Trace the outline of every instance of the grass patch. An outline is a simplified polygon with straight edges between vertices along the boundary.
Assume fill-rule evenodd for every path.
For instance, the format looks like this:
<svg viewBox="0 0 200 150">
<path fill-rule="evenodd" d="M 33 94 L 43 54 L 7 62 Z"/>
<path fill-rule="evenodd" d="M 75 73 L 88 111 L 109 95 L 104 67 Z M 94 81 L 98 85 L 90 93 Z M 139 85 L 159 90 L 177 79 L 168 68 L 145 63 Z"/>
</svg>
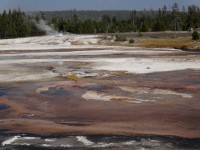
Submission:
<svg viewBox="0 0 200 150">
<path fill-rule="evenodd" d="M 200 49 L 200 42 L 194 41 L 190 38 L 189 37 L 185 37 L 183 38 L 174 38 L 176 39 L 170 38 L 163 38 L 155 39 L 151 38 L 141 39 L 140 43 L 138 43 L 138 46 L 150 48 L 167 48 L 184 49 Z"/>
<path fill-rule="evenodd" d="M 172 37 L 173 33 L 168 33 L 162 32 L 164 33 L 157 32 L 159 33 L 152 33 L 152 35 L 150 38 L 151 33 L 145 33 L 144 36 L 140 37 L 137 37 L 135 32 L 132 37 L 131 34 L 129 36 L 121 34 L 119 34 L 124 36 L 120 36 L 118 38 L 123 41 L 124 40 L 123 37 L 127 37 L 128 41 L 124 42 L 118 42 L 118 40 L 117 40 L 114 42 L 110 42 L 104 43 L 105 45 L 114 46 L 120 46 L 137 47 L 156 48 L 171 48 L 189 50 L 199 50 L 200 52 L 200 40 L 192 40 L 192 35 L 187 33 L 180 33 L 177 35 L 177 39 Z M 133 40 L 133 41 L 131 40 L 132 38 Z M 157 38 L 152 38 L 155 37 Z M 129 41 L 130 40 L 132 41 Z M 135 43 L 132 43 L 133 42 Z"/>
</svg>

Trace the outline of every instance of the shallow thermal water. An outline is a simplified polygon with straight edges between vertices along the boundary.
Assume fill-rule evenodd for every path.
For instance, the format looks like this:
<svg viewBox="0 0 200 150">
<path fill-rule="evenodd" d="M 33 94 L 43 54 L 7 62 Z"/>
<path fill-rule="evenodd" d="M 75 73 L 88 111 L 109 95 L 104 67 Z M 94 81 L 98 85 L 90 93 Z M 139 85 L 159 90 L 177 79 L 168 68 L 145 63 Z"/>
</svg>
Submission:
<svg viewBox="0 0 200 150">
<path fill-rule="evenodd" d="M 4 96 L 6 93 L 7 89 L 3 87 L 0 87 L 0 96 Z"/>
<path fill-rule="evenodd" d="M 3 110 L 11 108 L 9 106 L 4 104 L 0 104 L 0 110 Z"/>
<path fill-rule="evenodd" d="M 188 139 L 173 137 L 138 137 L 116 136 L 78 136 L 56 137 L 41 137 L 37 136 L 19 135 L 15 135 L 17 136 L 5 137 L 1 144 L 3 150 L 4 149 L 10 148 L 21 149 L 74 149 L 124 149 L 130 150 L 134 149 L 141 150 L 165 150 L 169 149 L 180 150 L 184 150 L 188 148 L 191 150 L 197 150 L 200 146 L 200 139 Z"/>
<path fill-rule="evenodd" d="M 46 91 L 41 92 L 41 94 L 52 96 L 59 96 L 60 97 L 68 95 L 70 92 L 70 91 L 61 87 L 59 88 L 50 88 Z"/>
</svg>

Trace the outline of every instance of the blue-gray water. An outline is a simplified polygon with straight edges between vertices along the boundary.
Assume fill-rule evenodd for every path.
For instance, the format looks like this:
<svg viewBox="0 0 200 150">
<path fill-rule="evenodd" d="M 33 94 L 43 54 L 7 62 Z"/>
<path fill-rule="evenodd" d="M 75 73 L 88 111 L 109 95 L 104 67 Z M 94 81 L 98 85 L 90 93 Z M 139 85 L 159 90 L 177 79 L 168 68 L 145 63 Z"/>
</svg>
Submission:
<svg viewBox="0 0 200 150">
<path fill-rule="evenodd" d="M 101 136 L 103 135 L 95 136 L 60 136 L 42 137 L 34 135 L 22 135 L 1 135 L 0 138 L 1 145 L 0 149 L 5 150 L 67 150 L 91 150 L 95 149 L 110 150 L 118 150 L 116 149 L 123 150 L 200 150 L 200 139 L 190 139 L 175 137 L 170 137 L 152 136 L 148 137 L 144 136 L 137 136 L 133 137 L 127 136 Z M 13 142 L 12 139 L 16 139 Z"/>
</svg>

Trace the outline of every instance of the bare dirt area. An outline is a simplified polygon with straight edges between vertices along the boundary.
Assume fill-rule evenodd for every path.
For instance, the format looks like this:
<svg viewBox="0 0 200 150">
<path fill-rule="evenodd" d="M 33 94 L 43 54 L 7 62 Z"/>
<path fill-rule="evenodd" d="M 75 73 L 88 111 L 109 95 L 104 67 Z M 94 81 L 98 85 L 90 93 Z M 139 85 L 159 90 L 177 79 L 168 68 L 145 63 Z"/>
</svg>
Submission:
<svg viewBox="0 0 200 150">
<path fill-rule="evenodd" d="M 8 135 L 0 137 L 0 142 L 2 139 L 2 146 L 8 145 L 9 146 L 30 144 L 29 138 L 21 134 L 28 134 L 42 136 L 38 139 L 32 138 L 31 145 L 45 147 L 55 145 L 63 145 L 63 141 L 70 141 L 71 143 L 82 142 L 84 146 L 103 146 L 102 141 L 104 137 L 99 138 L 91 137 L 100 135 L 109 136 L 128 136 L 133 137 L 140 136 L 139 141 L 133 138 L 132 142 L 121 139 L 121 145 L 138 146 L 136 142 L 142 143 L 141 139 L 147 137 L 178 137 L 198 140 L 200 136 L 200 60 L 199 53 L 188 52 L 176 49 L 166 48 L 146 48 L 115 46 L 109 46 L 97 45 L 99 37 L 88 38 L 86 44 L 82 36 L 81 41 L 84 45 L 74 45 L 66 36 L 61 37 L 56 37 L 57 41 L 61 38 L 64 43 L 58 44 L 52 49 L 48 51 L 48 47 L 45 47 L 52 37 L 41 38 L 40 43 L 28 41 L 26 39 L 13 43 L 8 40 L 0 42 L 4 44 L 0 50 L 0 129 L 3 129 L 2 135 L 7 133 L 13 136 L 9 141 Z M 116 139 L 105 146 L 110 146 L 119 147 L 119 145 L 115 145 Z M 50 136 L 53 143 L 45 143 L 50 141 L 40 138 Z M 72 43 L 66 48 L 62 48 L 66 41 Z M 73 41 L 79 42 L 80 37 L 74 35 Z M 160 147 L 170 148 L 171 144 L 166 143 Z M 27 43 L 27 49 L 21 47 L 24 42 Z M 66 139 L 57 139 L 56 141 L 54 136 L 59 136 Z M 195 143 L 194 148 L 199 148 L 199 144 Z M 42 51 L 38 48 L 42 42 Z M 28 47 L 33 45 L 33 43 L 38 45 L 35 47 Z M 143 141 L 146 144 L 152 141 Z M 41 142 L 47 145 L 40 145 Z M 70 147 L 66 145 L 62 147 Z M 90 43 L 96 41 L 97 43 Z"/>
</svg>

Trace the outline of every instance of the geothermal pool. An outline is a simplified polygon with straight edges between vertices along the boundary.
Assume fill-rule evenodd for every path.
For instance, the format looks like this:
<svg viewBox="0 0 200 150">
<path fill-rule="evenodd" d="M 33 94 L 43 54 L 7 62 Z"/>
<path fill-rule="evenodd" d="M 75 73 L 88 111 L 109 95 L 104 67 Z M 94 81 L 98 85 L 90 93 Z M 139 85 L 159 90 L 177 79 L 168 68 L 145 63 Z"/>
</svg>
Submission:
<svg viewBox="0 0 200 150">
<path fill-rule="evenodd" d="M 143 150 L 150 149 L 169 149 L 180 150 L 190 148 L 188 149 L 194 150 L 198 148 L 199 144 L 195 144 L 199 142 L 199 139 L 187 139 L 175 137 L 157 137 L 159 136 L 150 137 L 134 136 L 136 137 L 120 136 L 78 136 L 54 137 L 41 137 L 37 136 L 17 135 L 19 136 L 14 136 L 7 140 L 2 143 L 4 149 L 7 145 L 8 148 L 23 149 L 21 148 L 36 149 L 61 149 L 59 150 L 66 149 L 106 149 L 104 150 L 111 149 L 111 150 L 118 149 L 126 150 L 137 149 Z"/>
</svg>

